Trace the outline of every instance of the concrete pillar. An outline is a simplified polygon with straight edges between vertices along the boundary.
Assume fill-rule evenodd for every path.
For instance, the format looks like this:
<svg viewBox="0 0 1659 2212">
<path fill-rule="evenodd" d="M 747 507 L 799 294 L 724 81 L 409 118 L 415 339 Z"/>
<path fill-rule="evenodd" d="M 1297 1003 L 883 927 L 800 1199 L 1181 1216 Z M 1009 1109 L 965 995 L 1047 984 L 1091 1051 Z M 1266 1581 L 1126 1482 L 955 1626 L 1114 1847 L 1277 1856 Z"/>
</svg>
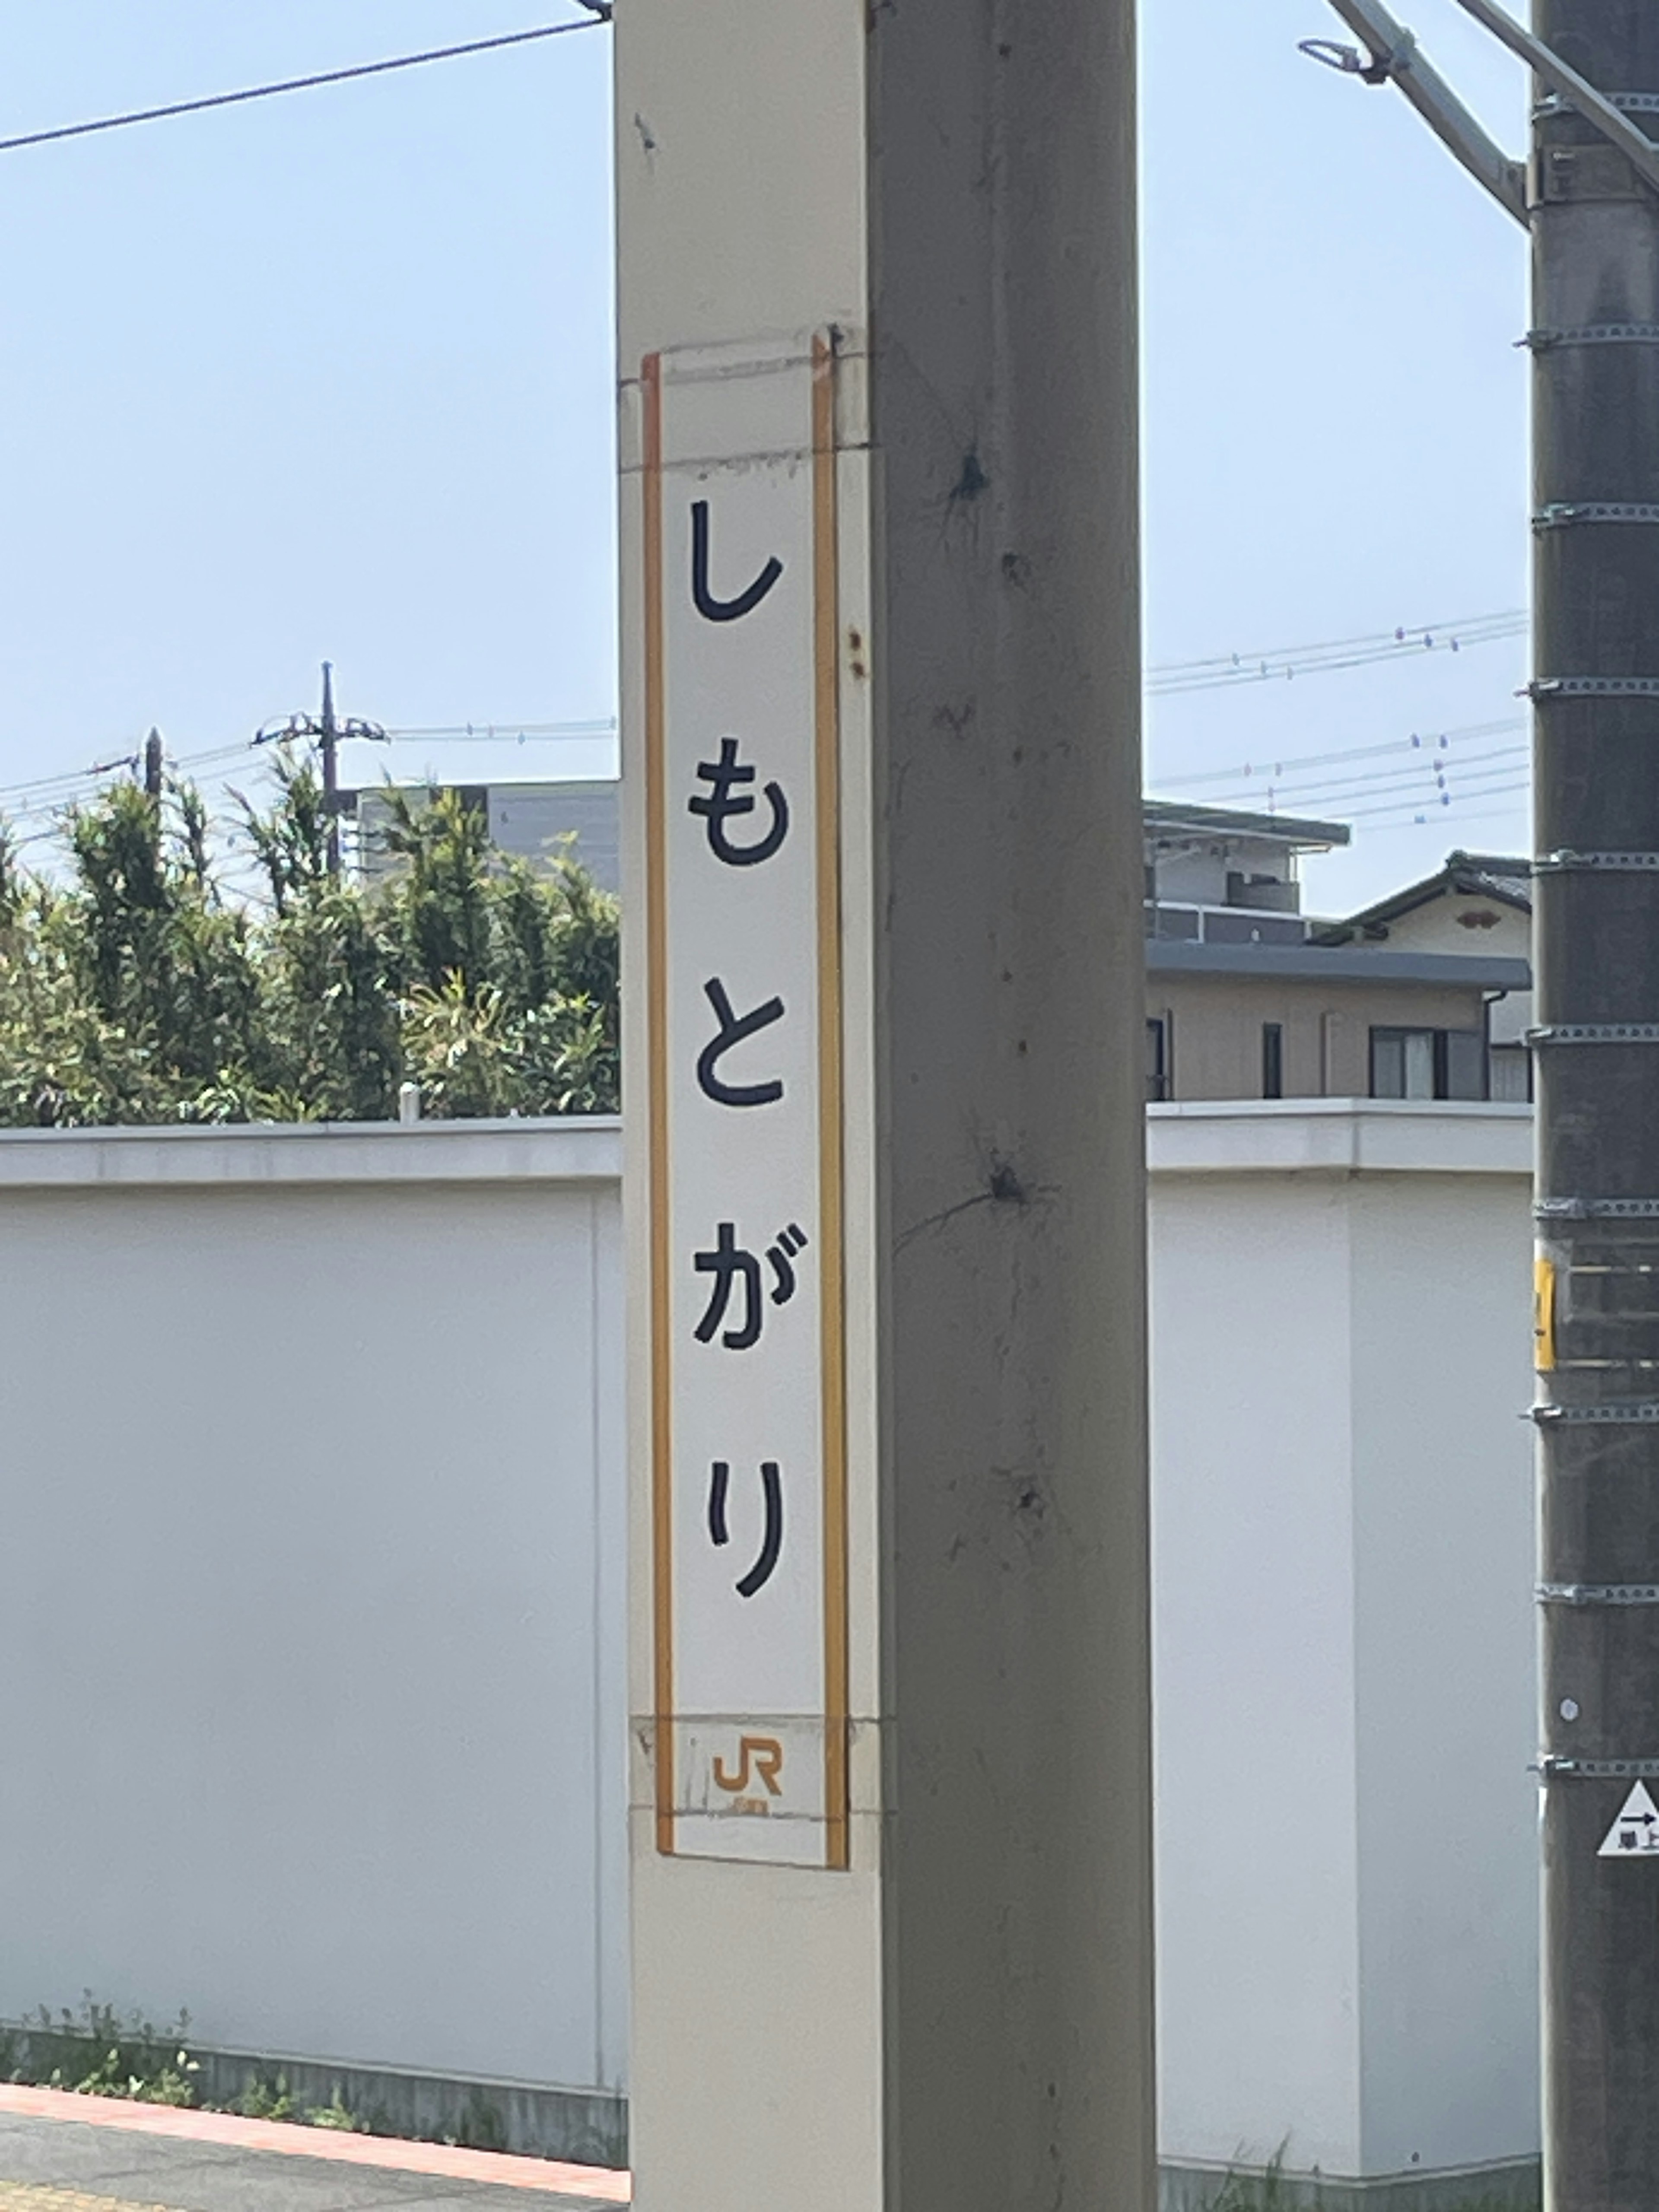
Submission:
<svg viewBox="0 0 1659 2212">
<path fill-rule="evenodd" d="M 626 975 L 632 1285 L 633 2069 L 636 2199 L 643 2212 L 1004 2212 L 1060 2202 L 1150 2208 L 1152 2179 L 1132 9 L 1128 0 L 628 0 L 617 9 L 624 732 L 629 892 Z"/>
</svg>

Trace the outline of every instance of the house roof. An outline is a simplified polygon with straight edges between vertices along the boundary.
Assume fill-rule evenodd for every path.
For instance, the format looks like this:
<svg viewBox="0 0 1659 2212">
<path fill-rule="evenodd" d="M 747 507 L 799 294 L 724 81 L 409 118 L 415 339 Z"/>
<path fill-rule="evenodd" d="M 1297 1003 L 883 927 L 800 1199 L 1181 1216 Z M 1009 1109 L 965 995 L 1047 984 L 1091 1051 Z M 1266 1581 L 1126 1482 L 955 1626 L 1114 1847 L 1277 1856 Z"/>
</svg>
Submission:
<svg viewBox="0 0 1659 2212">
<path fill-rule="evenodd" d="M 1531 863 L 1524 858 L 1452 851 L 1441 871 L 1338 922 L 1328 923 L 1314 933 L 1312 941 L 1322 946 L 1340 945 L 1358 939 L 1386 936 L 1388 924 L 1447 896 L 1482 896 L 1528 915 L 1531 912 Z"/>
<path fill-rule="evenodd" d="M 1310 818 L 1243 811 L 1221 807 L 1190 805 L 1148 799 L 1143 801 L 1144 823 L 1148 833 L 1179 834 L 1182 831 L 1206 836 L 1262 837 L 1278 841 L 1295 849 L 1316 850 L 1350 845 L 1352 832 L 1347 825 Z"/>
</svg>

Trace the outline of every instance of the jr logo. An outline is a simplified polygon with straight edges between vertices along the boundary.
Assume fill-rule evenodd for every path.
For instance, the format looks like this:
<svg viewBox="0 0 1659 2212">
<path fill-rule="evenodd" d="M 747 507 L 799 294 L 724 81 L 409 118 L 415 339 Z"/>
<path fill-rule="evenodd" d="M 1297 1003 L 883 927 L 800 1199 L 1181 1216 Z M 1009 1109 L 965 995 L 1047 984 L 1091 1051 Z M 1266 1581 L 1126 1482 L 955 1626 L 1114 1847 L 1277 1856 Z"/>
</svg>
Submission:
<svg viewBox="0 0 1659 2212">
<path fill-rule="evenodd" d="M 782 1795 L 781 1773 L 785 1750 L 776 1739 L 745 1735 L 740 1739 L 737 1771 L 729 1771 L 722 1758 L 715 1756 L 712 1765 L 713 1778 L 718 1788 L 733 1796 L 748 1791 L 752 1774 L 763 1784 L 769 1796 L 775 1797 Z"/>
</svg>

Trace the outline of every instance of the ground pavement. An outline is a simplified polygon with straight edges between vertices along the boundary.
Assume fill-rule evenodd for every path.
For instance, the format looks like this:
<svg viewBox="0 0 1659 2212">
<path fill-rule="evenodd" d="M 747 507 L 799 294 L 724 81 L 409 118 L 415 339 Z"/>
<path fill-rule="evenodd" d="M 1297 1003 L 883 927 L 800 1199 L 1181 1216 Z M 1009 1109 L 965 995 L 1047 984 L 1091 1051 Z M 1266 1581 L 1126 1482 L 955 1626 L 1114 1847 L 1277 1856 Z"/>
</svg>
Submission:
<svg viewBox="0 0 1659 2212">
<path fill-rule="evenodd" d="M 615 2212 L 630 2203 L 629 2174 L 511 2155 L 398 2141 L 215 2113 L 176 2111 L 39 2088 L 0 2085 L 0 2212 Z"/>
</svg>

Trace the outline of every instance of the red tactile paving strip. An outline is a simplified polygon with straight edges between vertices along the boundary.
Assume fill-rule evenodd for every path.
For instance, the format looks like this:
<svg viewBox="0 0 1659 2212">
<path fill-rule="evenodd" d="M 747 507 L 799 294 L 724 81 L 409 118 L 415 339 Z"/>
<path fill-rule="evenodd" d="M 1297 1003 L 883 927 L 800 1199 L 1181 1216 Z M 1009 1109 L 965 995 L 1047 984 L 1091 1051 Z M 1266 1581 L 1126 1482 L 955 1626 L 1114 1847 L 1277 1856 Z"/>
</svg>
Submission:
<svg viewBox="0 0 1659 2212">
<path fill-rule="evenodd" d="M 631 2200 L 631 2176 L 628 2172 L 580 2166 L 514 2154 L 434 2144 L 245 2118 L 232 2114 L 171 2108 L 34 2087 L 0 2084 L 0 2113 L 89 2124 L 149 2135 L 501 2185 L 626 2206 Z"/>
</svg>

